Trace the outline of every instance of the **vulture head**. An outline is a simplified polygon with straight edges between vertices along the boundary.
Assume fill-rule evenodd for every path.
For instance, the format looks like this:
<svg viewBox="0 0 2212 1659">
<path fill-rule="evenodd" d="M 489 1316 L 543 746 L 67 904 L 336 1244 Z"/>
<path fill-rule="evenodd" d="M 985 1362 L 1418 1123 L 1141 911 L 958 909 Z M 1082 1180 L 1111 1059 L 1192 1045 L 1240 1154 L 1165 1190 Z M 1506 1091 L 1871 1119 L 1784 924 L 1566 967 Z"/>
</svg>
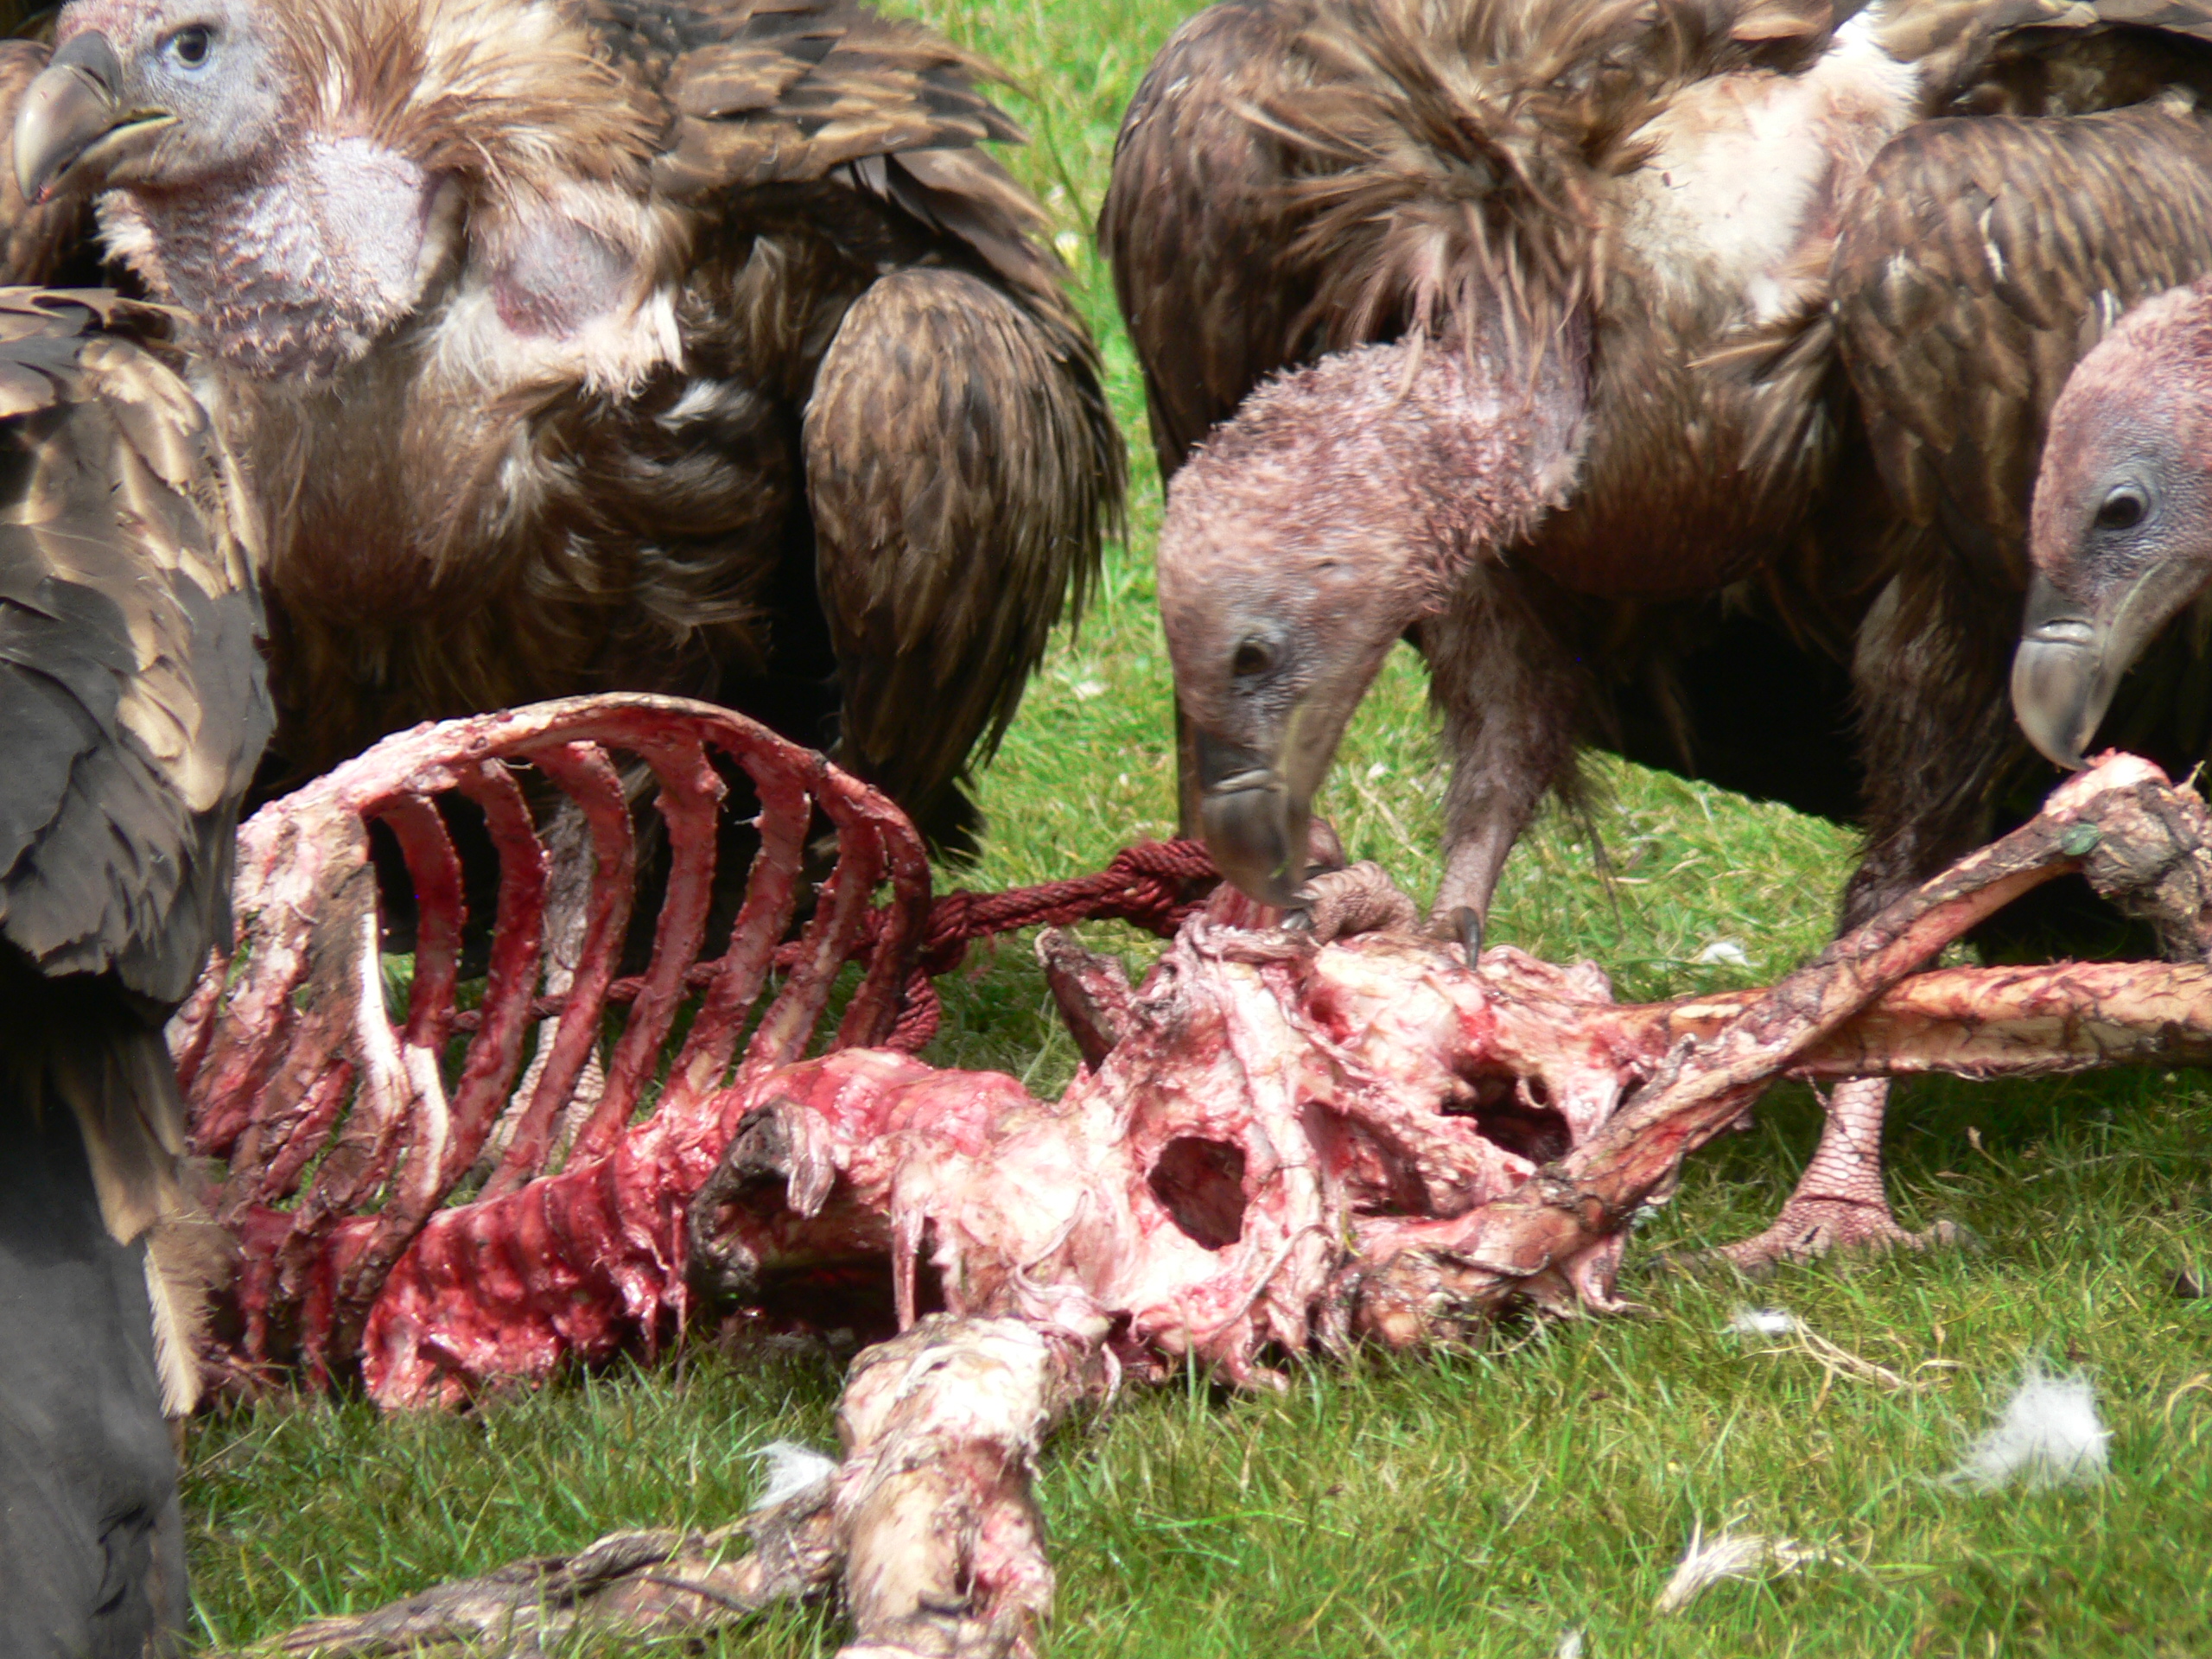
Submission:
<svg viewBox="0 0 2212 1659">
<path fill-rule="evenodd" d="M 2212 288 L 2202 285 L 2165 294 L 2137 308 L 2076 366 L 2054 406 L 2033 500 L 2031 531 L 2031 582 L 2011 683 L 2016 717 L 2036 748 L 2058 766 L 2078 769 L 2122 677 L 2163 626 L 2212 583 Z"/>
<path fill-rule="evenodd" d="M 376 342 L 437 300 L 475 301 L 484 320 L 478 355 L 528 336 L 576 339 L 606 315 L 626 326 L 679 252 L 675 234 L 643 204 L 650 159 L 665 116 L 646 107 L 566 9 L 523 0 L 70 0 L 59 15 L 54 54 L 19 104 L 14 136 L 18 182 L 29 200 L 69 193 L 96 195 L 107 248 L 199 323 L 218 358 L 259 378 L 326 376 L 364 357 Z"/>
<path fill-rule="evenodd" d="M 1472 560 L 1501 554 L 1561 498 L 1573 474 L 1583 403 L 1579 353 L 1548 347 L 1505 368 L 1500 353 L 1415 333 L 1397 342 L 1344 351 L 1262 384 L 1179 469 L 1170 489 L 1157 556 L 1159 601 L 1181 711 L 1192 727 L 1205 838 L 1224 876 L 1255 900 L 1289 908 L 1299 904 L 1311 803 L 1349 722 L 1393 644 L 1421 619 L 1442 607 Z"/>
<path fill-rule="evenodd" d="M 184 3 L 147 3 L 145 0 L 94 0 L 67 9 L 56 30 L 60 44 L 20 107 L 16 141 L 18 180 L 28 200 L 40 200 L 67 175 L 109 188 L 188 188 L 238 174 L 266 162 L 284 137 L 284 73 L 279 50 L 251 7 L 226 0 L 185 0 Z"/>
</svg>

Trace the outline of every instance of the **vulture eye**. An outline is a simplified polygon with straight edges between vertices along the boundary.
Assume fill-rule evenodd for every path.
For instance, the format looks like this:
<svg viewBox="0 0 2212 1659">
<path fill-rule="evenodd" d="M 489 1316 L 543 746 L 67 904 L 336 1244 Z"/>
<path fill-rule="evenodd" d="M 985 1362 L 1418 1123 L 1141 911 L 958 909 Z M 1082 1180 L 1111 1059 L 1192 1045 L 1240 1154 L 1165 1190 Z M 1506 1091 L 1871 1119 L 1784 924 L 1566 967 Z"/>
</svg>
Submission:
<svg viewBox="0 0 2212 1659">
<path fill-rule="evenodd" d="M 1232 674 L 1239 678 L 1250 677 L 1265 672 L 1271 664 L 1272 657 L 1265 643 L 1256 639 L 1248 639 L 1241 643 L 1233 656 L 1231 663 Z"/>
<path fill-rule="evenodd" d="M 213 32 L 208 26 L 195 24 L 181 29 L 169 36 L 164 44 L 167 53 L 180 65 L 188 68 L 196 68 L 205 64 L 212 48 Z"/>
<path fill-rule="evenodd" d="M 2131 486 L 2123 486 L 2113 490 L 2106 498 L 2096 512 L 2095 524 L 2099 529 L 2121 531 L 2133 528 L 2141 521 L 2146 512 L 2146 504 L 2141 493 Z"/>
</svg>

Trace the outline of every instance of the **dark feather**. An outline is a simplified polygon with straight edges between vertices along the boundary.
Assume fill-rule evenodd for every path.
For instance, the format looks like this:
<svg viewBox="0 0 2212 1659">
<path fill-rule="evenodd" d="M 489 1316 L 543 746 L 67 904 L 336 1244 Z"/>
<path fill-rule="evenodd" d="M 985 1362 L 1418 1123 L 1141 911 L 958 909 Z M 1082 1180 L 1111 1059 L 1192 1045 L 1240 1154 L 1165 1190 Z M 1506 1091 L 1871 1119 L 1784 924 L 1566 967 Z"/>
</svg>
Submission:
<svg viewBox="0 0 2212 1659">
<path fill-rule="evenodd" d="M 17 1336 L 0 1351 L 0 1601 L 62 1651 L 120 1655 L 165 1650 L 187 1605 L 175 1465 L 163 1414 L 188 1413 L 199 1393 L 194 1334 L 199 1285 L 178 1282 L 176 1243 L 201 1227 L 180 1180 L 186 1122 L 162 1026 L 227 932 L 237 811 L 273 719 L 261 658 L 250 512 L 212 423 L 182 381 L 168 315 L 105 293 L 0 289 L 0 1303 Z"/>
<path fill-rule="evenodd" d="M 648 690 L 714 697 L 808 742 L 829 747 L 894 791 L 942 846 L 965 845 L 970 813 L 958 784 L 969 756 L 1003 728 L 1051 625 L 1088 579 L 1120 493 L 1119 452 L 1104 415 L 1096 352 L 1070 302 L 1037 205 L 978 145 L 1020 137 L 979 90 L 995 72 L 928 31 L 845 0 L 574 0 L 568 14 L 605 83 L 582 80 L 572 112 L 532 40 L 494 41 L 512 106 L 424 98 L 396 81 L 386 124 L 417 152 L 451 156 L 474 192 L 467 235 L 535 213 L 580 181 L 613 180 L 645 227 L 635 255 L 578 240 L 582 260 L 614 259 L 673 313 L 676 350 L 604 370 L 583 344 L 549 369 L 489 358 L 484 382 L 441 368 L 464 272 L 433 283 L 412 314 L 327 380 L 229 373 L 226 436 L 250 461 L 274 518 L 270 569 L 284 779 L 298 779 L 414 721 L 595 690 Z M 867 589 L 862 611 L 907 618 L 897 635 L 825 610 Z M 898 421 L 832 430 L 861 410 L 888 408 Z M 1005 459 L 974 465 L 979 433 Z M 553 323 L 542 334 L 566 351 L 575 336 Z M 467 138 L 498 161 L 468 162 Z"/>
<path fill-rule="evenodd" d="M 13 290 L 0 296 L 0 363 L 8 403 L 4 520 L 0 518 L 0 689 L 11 718 L 0 725 L 0 933 L 46 975 L 112 975 L 123 988 L 156 1004 L 181 999 L 227 921 L 231 825 L 270 723 L 257 643 L 261 626 L 235 491 L 207 417 L 177 376 L 158 315 L 93 296 L 83 299 Z"/>
<path fill-rule="evenodd" d="M 1171 478 L 1190 451 L 1263 378 L 1323 349 L 1307 318 L 1323 268 L 1293 251 L 1309 215 L 1287 193 L 1298 166 L 1285 137 L 1249 119 L 1247 111 L 1295 99 L 1313 86 L 1314 69 L 1292 48 L 1302 19 L 1299 9 L 1271 0 L 1236 0 L 1205 10 L 1179 29 L 1148 69 L 1122 123 L 1099 230 L 1145 378 L 1153 436 L 1163 476 Z"/>
<path fill-rule="evenodd" d="M 843 753 L 930 822 L 950 808 L 928 794 L 958 775 L 973 744 L 988 753 L 1012 720 L 1024 682 L 1041 658 L 1063 592 L 1079 607 L 1096 522 L 1114 510 L 1121 480 L 1119 445 L 1096 381 L 1065 373 L 1088 349 L 1071 327 L 1053 328 L 973 275 L 918 268 L 879 281 L 848 313 L 810 401 L 804 434 L 809 497 L 815 515 L 821 590 L 843 678 Z"/>
<path fill-rule="evenodd" d="M 2159 104 L 2080 118 L 1947 119 L 1917 125 L 1884 151 L 1856 196 L 1834 258 L 1832 286 L 1843 355 L 1863 405 L 1886 484 L 1913 523 L 1935 527 L 1984 575 L 2015 590 L 2025 587 L 2024 541 L 2030 494 L 2049 410 L 2075 364 L 2131 305 L 2212 268 L 2212 127 L 2191 111 Z"/>
</svg>

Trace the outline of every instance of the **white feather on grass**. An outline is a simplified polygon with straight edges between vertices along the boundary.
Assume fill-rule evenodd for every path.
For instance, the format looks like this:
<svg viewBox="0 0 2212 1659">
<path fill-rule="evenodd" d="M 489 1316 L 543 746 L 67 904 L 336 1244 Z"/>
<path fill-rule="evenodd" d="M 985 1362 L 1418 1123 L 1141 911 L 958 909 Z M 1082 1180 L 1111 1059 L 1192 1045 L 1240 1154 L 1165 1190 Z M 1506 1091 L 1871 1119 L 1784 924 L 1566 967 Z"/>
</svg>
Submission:
<svg viewBox="0 0 2212 1659">
<path fill-rule="evenodd" d="M 1827 1560 L 1828 1552 L 1791 1538 L 1724 1532 L 1709 1541 L 1703 1537 L 1701 1524 L 1696 1525 L 1686 1553 L 1654 1605 L 1662 1614 L 1676 1612 L 1712 1585 L 1730 1579 L 1747 1579 L 1793 1573 L 1806 1563 Z"/>
<path fill-rule="evenodd" d="M 1563 1630 L 1555 1650 L 1554 1659 L 1585 1659 L 1586 1643 L 1583 1631 L 1580 1628 L 1571 1627 Z"/>
<path fill-rule="evenodd" d="M 796 1442 L 779 1440 L 766 1444 L 752 1454 L 766 1465 L 767 1482 L 752 1506 L 755 1511 L 769 1509 L 797 1498 L 817 1497 L 826 1490 L 840 1467 L 837 1460 Z"/>
<path fill-rule="evenodd" d="M 2039 1360 L 2030 1360 L 1998 1423 L 1975 1441 L 1953 1480 L 1984 1489 L 1999 1488 L 2019 1478 L 2032 1490 L 2065 1484 L 2094 1483 L 2107 1472 L 2109 1433 L 2098 1417 L 2092 1383 L 2078 1371 L 2056 1376 L 2046 1371 Z"/>
<path fill-rule="evenodd" d="M 1743 945 L 1732 938 L 1720 938 L 1708 943 L 1694 956 L 1688 960 L 1693 965 L 1724 965 L 1749 968 L 1751 961 Z"/>
<path fill-rule="evenodd" d="M 1777 1307 L 1754 1308 L 1740 1306 L 1734 1311 L 1725 1329 L 1732 1334 L 1779 1337 L 1793 1334 L 1802 1328 L 1797 1318 L 1787 1310 Z"/>
</svg>

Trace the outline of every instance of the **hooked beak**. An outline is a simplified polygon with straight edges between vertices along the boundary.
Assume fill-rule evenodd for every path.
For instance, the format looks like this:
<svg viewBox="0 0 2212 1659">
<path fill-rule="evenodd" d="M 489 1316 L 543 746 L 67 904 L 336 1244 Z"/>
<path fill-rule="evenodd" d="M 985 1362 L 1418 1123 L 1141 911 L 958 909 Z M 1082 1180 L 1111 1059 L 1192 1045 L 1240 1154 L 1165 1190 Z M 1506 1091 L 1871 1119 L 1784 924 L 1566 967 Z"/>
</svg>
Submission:
<svg viewBox="0 0 2212 1659">
<path fill-rule="evenodd" d="M 1287 910 L 1300 907 L 1306 879 L 1312 798 L 1329 766 L 1343 722 L 1332 717 L 1311 695 L 1293 709 L 1274 756 L 1214 736 L 1200 727 L 1196 733 L 1196 757 L 1201 789 L 1200 817 L 1203 836 L 1224 878 L 1251 899 Z"/>
<path fill-rule="evenodd" d="M 2016 720 L 2032 745 L 2055 765 L 2078 771 L 2121 679 L 2157 632 L 2204 585 L 2205 568 L 2193 560 L 2161 560 L 2086 605 L 2065 594 L 2040 572 L 2031 582 L 2012 674 L 2011 692 Z"/>
<path fill-rule="evenodd" d="M 62 179 L 83 161 L 99 162 L 124 140 L 147 137 L 175 119 L 167 111 L 128 109 L 121 101 L 122 66 L 111 42 L 101 33 L 87 31 L 66 42 L 25 92 L 16 116 L 13 137 L 17 181 L 25 200 L 36 205 L 49 199 Z"/>
</svg>

